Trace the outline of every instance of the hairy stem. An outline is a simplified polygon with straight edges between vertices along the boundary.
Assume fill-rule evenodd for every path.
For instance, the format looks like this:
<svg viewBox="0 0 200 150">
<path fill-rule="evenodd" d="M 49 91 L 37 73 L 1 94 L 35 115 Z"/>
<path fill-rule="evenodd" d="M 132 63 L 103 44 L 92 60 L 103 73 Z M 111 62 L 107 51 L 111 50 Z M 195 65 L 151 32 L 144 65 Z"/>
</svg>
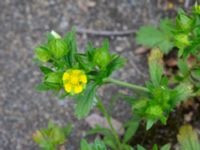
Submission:
<svg viewBox="0 0 200 150">
<path fill-rule="evenodd" d="M 122 81 L 111 78 L 107 78 L 103 80 L 105 81 L 104 82 L 110 83 L 114 83 L 114 84 L 122 86 L 136 90 L 145 91 L 143 92 L 148 92 L 150 91 L 146 88 L 142 86 L 137 85 L 130 83 L 129 83 Z"/>
<path fill-rule="evenodd" d="M 97 95 L 96 97 L 98 101 L 98 105 L 97 105 L 99 109 L 103 114 L 105 117 L 107 122 L 116 141 L 116 143 L 118 146 L 118 150 L 122 150 L 121 147 L 121 143 L 117 132 L 113 126 L 112 123 L 111 118 L 102 102 Z"/>
</svg>

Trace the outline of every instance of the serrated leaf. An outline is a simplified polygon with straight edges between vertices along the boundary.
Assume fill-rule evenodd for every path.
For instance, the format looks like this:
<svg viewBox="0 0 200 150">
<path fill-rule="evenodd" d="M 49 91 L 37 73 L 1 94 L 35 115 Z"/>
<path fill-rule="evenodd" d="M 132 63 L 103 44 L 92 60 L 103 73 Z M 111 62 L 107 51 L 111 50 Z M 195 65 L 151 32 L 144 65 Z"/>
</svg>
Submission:
<svg viewBox="0 0 200 150">
<path fill-rule="evenodd" d="M 150 47 L 154 47 L 155 45 L 161 41 L 162 37 L 162 33 L 159 31 L 153 26 L 145 26 L 141 27 L 137 33 L 136 42 L 139 44 L 143 44 Z"/>
<path fill-rule="evenodd" d="M 96 100 L 96 84 L 92 83 L 88 85 L 87 86 L 87 87 L 84 92 L 80 94 L 76 97 L 77 103 L 76 107 L 75 108 L 75 112 L 76 116 L 80 119 L 87 116 L 92 108 L 94 104 L 94 103 Z"/>
<path fill-rule="evenodd" d="M 151 48 L 158 48 L 156 47 L 160 48 L 162 52 L 166 53 L 170 52 L 169 51 L 173 46 L 173 44 L 170 39 L 169 35 L 168 35 L 165 33 L 159 30 L 153 26 L 144 26 L 142 27 L 141 27 L 137 33 L 137 35 L 136 40 L 137 44 L 141 44 Z"/>
<path fill-rule="evenodd" d="M 169 36 L 174 34 L 171 33 L 175 30 L 174 25 L 172 20 L 168 19 L 162 19 L 160 22 L 160 23 L 159 27 L 162 32 L 165 32 L 165 34 L 169 35 Z"/>
<path fill-rule="evenodd" d="M 192 97 L 193 92 L 192 85 L 189 83 L 182 83 L 175 88 L 176 93 L 172 101 L 174 104 L 175 105 L 185 100 L 187 100 L 191 95 Z"/>
</svg>

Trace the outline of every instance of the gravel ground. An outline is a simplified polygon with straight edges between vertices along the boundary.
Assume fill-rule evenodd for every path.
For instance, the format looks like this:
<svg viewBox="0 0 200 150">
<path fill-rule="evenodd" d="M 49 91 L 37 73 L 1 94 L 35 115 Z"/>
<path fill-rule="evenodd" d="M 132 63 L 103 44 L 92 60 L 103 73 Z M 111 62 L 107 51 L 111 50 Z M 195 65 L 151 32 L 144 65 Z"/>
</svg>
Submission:
<svg viewBox="0 0 200 150">
<path fill-rule="evenodd" d="M 68 122 L 74 123 L 74 129 L 66 146 L 68 150 L 78 150 L 80 140 L 83 136 L 87 128 L 88 128 L 84 120 L 77 120 L 73 114 L 73 109 L 74 105 L 73 101 L 60 101 L 49 93 L 37 93 L 34 89 L 36 83 L 39 83 L 40 75 L 38 68 L 32 61 L 34 47 L 45 39 L 44 35 L 48 31 L 54 30 L 62 34 L 66 33 L 73 26 L 98 30 L 119 30 L 136 29 L 143 24 L 156 24 L 161 17 L 173 15 L 174 10 L 164 11 L 168 7 L 167 2 L 161 2 L 158 0 L 112 0 L 108 1 L 104 0 L 48 0 L 44 1 L 38 0 L 0 0 L 0 7 L 0 73 L 0 150 L 37 150 L 38 148 L 31 139 L 31 135 L 34 130 L 45 127 L 50 119 L 62 125 Z M 135 55 L 134 50 L 136 47 L 134 43 L 134 36 L 127 36 L 123 37 L 108 37 L 111 41 L 111 50 L 121 54 L 128 59 L 127 64 L 124 69 L 113 75 L 115 77 L 124 80 L 143 84 L 144 80 L 148 78 L 147 74 L 146 59 L 145 55 Z M 123 122 L 130 116 L 130 109 L 121 101 L 113 110 L 115 118 Z M 103 38 L 99 36 L 95 36 L 83 34 L 78 34 L 78 41 L 79 47 L 82 51 L 88 40 L 91 40 L 95 45 L 99 45 Z M 106 105 L 111 95 L 116 93 L 119 89 L 114 86 L 106 86 L 99 91 L 103 98 Z"/>
</svg>

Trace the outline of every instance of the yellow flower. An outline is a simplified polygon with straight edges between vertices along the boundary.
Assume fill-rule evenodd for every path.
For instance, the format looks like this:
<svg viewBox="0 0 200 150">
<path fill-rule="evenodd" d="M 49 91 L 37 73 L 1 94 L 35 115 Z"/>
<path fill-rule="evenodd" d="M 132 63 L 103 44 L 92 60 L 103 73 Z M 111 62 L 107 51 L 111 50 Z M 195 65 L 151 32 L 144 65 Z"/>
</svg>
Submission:
<svg viewBox="0 0 200 150">
<path fill-rule="evenodd" d="M 78 94 L 82 92 L 85 87 L 85 86 L 87 82 L 87 77 L 85 73 L 81 70 L 75 69 L 69 69 L 71 70 L 67 70 L 63 75 L 63 79 L 62 77 L 63 80 L 64 88 L 67 93 L 74 94 Z"/>
</svg>

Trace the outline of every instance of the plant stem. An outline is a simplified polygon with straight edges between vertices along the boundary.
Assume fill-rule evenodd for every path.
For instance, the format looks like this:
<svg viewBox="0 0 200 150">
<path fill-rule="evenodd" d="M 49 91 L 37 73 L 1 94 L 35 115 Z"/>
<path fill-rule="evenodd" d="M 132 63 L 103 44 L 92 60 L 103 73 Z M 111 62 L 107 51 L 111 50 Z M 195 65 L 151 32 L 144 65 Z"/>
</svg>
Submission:
<svg viewBox="0 0 200 150">
<path fill-rule="evenodd" d="M 107 122 L 116 141 L 116 145 L 117 144 L 119 149 L 117 150 L 122 150 L 121 147 L 121 143 L 117 132 L 113 126 L 112 123 L 111 118 L 102 102 L 97 95 L 96 97 L 98 101 L 98 107 L 101 112 L 102 112 L 105 117 Z"/>
<path fill-rule="evenodd" d="M 122 81 L 111 78 L 108 78 L 104 79 L 104 82 L 113 83 L 117 85 L 123 86 L 126 87 L 133 89 L 142 91 L 146 92 L 150 92 L 149 91 L 147 88 L 137 85 L 130 83 L 129 83 Z"/>
</svg>

